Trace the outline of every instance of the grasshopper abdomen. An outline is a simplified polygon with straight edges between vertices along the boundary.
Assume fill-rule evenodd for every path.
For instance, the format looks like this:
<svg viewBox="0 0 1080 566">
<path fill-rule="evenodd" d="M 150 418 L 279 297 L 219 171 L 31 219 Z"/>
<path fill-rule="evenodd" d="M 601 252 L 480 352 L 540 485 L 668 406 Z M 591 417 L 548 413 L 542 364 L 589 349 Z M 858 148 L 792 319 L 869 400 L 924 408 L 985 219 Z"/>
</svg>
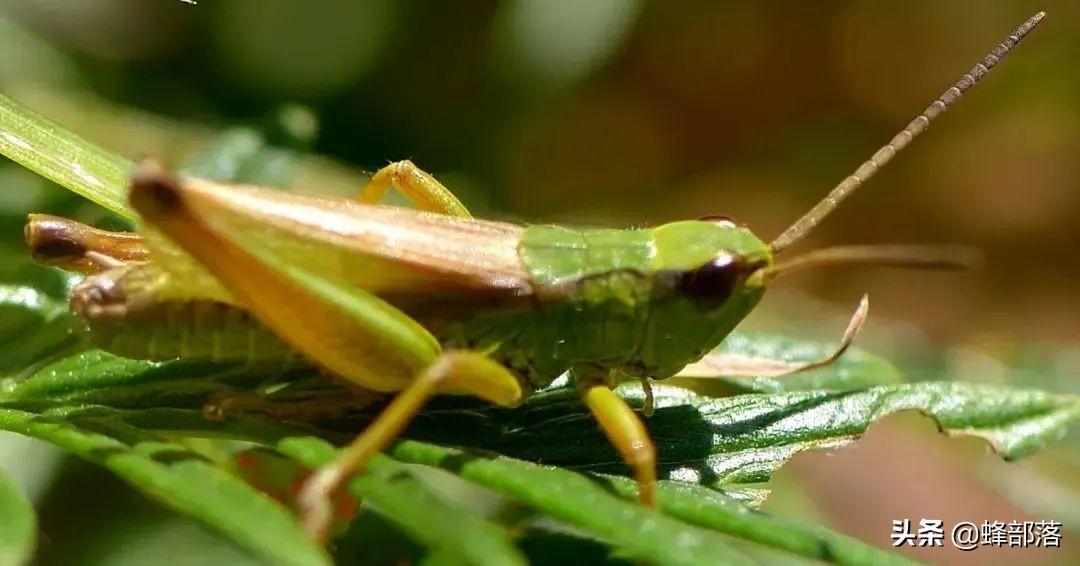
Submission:
<svg viewBox="0 0 1080 566">
<path fill-rule="evenodd" d="M 246 364 L 262 367 L 286 367 L 306 363 L 247 311 L 220 301 L 154 296 L 161 288 L 154 284 L 155 270 L 144 265 L 131 265 L 110 270 L 88 278 L 74 289 L 71 301 L 72 311 L 83 324 L 91 341 L 102 349 L 129 358 L 161 361 L 175 359 Z"/>
</svg>

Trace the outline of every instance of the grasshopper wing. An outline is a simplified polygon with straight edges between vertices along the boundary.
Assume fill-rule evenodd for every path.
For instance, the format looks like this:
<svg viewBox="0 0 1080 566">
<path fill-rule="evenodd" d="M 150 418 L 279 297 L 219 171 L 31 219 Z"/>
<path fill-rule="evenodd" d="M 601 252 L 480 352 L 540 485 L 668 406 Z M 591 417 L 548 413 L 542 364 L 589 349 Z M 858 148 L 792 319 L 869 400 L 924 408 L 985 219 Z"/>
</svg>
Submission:
<svg viewBox="0 0 1080 566">
<path fill-rule="evenodd" d="M 297 351 L 346 380 L 374 391 L 396 391 L 406 388 L 442 354 L 440 344 L 421 324 L 381 298 L 378 293 L 433 292 L 444 293 L 516 293 L 524 282 L 516 258 L 516 227 L 506 225 L 455 220 L 439 216 L 337 201 L 285 195 L 250 187 L 228 187 L 206 182 L 184 182 L 145 163 L 133 176 L 131 202 L 149 228 L 161 231 L 150 238 L 175 262 L 182 252 L 190 254 L 186 269 L 203 269 L 243 307 Z M 167 250 L 171 241 L 177 249 Z"/>
<path fill-rule="evenodd" d="M 186 207 L 211 229 L 244 249 L 264 249 L 284 264 L 297 264 L 320 276 L 379 295 L 422 295 L 523 296 L 532 292 L 527 271 L 517 252 L 523 228 L 512 224 L 453 217 L 395 207 L 363 204 L 348 200 L 303 196 L 252 186 L 223 184 L 199 179 L 178 180 L 145 163 L 135 175 L 135 183 L 159 182 L 166 179 L 182 190 Z M 155 260 L 180 281 L 193 283 L 200 295 L 222 297 L 222 292 L 198 264 L 150 225 L 141 227 Z"/>
</svg>

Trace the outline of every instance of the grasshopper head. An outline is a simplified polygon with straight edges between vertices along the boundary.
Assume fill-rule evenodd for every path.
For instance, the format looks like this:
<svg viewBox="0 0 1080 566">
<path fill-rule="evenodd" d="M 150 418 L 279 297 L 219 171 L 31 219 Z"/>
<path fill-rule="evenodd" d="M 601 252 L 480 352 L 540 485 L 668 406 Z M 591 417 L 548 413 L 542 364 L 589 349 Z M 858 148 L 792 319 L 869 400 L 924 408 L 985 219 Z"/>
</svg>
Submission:
<svg viewBox="0 0 1080 566">
<path fill-rule="evenodd" d="M 689 300 L 698 301 L 703 306 L 718 306 L 740 291 L 757 292 L 764 282 L 758 278 L 750 280 L 754 274 L 773 265 L 773 256 L 770 247 L 746 228 L 725 217 L 706 217 L 700 220 L 676 222 L 663 225 L 653 230 L 657 245 L 657 253 L 660 266 L 659 273 L 668 275 L 675 290 Z"/>
<path fill-rule="evenodd" d="M 654 302 L 650 312 L 646 337 L 642 344 L 641 361 L 653 377 L 661 378 L 676 372 L 684 365 L 699 358 L 715 346 L 750 312 L 760 299 L 768 281 L 755 275 L 774 265 L 771 248 L 746 228 L 724 218 L 711 217 L 695 221 L 683 221 L 666 224 L 653 229 L 656 248 L 654 279 Z"/>
<path fill-rule="evenodd" d="M 979 262 L 979 253 L 967 247 L 877 246 L 846 246 L 818 249 L 779 262 L 775 261 L 775 247 L 762 241 L 746 228 L 725 219 L 707 218 L 701 220 L 670 223 L 653 229 L 657 250 L 653 286 L 654 298 L 641 351 L 641 362 L 650 377 L 662 378 L 677 372 L 687 363 L 695 361 L 717 346 L 758 303 L 769 285 L 780 275 L 808 267 L 853 264 L 885 265 L 914 268 L 970 268 Z"/>
</svg>

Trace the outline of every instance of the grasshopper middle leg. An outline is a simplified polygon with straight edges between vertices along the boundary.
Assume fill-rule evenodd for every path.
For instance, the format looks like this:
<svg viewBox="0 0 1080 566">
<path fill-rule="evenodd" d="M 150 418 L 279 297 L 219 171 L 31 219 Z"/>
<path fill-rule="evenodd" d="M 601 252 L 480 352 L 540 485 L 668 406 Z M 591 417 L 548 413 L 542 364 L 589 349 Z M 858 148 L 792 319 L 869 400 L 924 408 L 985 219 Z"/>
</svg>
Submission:
<svg viewBox="0 0 1080 566">
<path fill-rule="evenodd" d="M 460 217 L 471 217 L 471 214 L 455 195 L 433 176 L 418 167 L 410 161 L 405 160 L 388 164 L 375 173 L 363 190 L 359 198 L 361 202 L 372 204 L 380 202 L 391 188 L 395 188 L 422 210 Z"/>
<path fill-rule="evenodd" d="M 631 407 L 609 387 L 600 380 L 582 380 L 578 385 L 583 400 L 598 422 L 609 440 L 633 471 L 639 488 L 639 497 L 643 504 L 650 506 L 654 505 L 654 495 L 656 480 L 656 455 L 654 445 L 641 419 L 636 415 Z"/>
</svg>

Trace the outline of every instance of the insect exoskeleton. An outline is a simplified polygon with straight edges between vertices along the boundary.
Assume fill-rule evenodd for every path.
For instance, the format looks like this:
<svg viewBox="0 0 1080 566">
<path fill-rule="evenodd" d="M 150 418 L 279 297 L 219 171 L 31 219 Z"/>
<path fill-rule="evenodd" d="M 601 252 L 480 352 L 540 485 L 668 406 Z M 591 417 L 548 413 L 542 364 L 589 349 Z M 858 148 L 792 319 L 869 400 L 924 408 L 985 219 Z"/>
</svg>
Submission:
<svg viewBox="0 0 1080 566">
<path fill-rule="evenodd" d="M 325 539 L 330 523 L 329 495 L 399 434 L 433 394 L 469 394 L 509 408 L 569 370 L 584 402 L 636 476 L 642 501 L 651 505 L 656 473 L 656 452 L 639 416 L 612 388 L 623 380 L 663 379 L 688 369 L 699 378 L 745 375 L 775 377 L 827 365 L 844 352 L 867 316 L 865 296 L 833 353 L 818 360 L 799 362 L 710 353 L 753 308 L 776 277 L 807 266 L 870 264 L 931 268 L 970 267 L 978 258 L 969 249 L 898 246 L 852 246 L 821 249 L 788 259 L 782 256 L 987 72 L 1043 18 L 1042 12 L 1032 17 L 799 220 L 768 244 L 729 219 L 712 217 L 631 230 L 529 226 L 475 219 L 447 188 L 406 160 L 379 170 L 357 200 L 308 197 L 261 188 L 179 178 L 146 161 L 132 175 L 130 201 L 141 219 L 139 234 L 113 234 L 54 217 L 32 215 L 25 236 L 37 260 L 88 275 L 73 293 L 72 307 L 98 344 L 121 355 L 147 359 L 179 358 L 227 361 L 280 360 L 296 354 L 357 389 L 399 393 L 369 428 L 306 482 L 299 499 L 305 525 L 314 536 Z M 377 205 L 391 187 L 412 200 L 418 210 Z"/>
</svg>

